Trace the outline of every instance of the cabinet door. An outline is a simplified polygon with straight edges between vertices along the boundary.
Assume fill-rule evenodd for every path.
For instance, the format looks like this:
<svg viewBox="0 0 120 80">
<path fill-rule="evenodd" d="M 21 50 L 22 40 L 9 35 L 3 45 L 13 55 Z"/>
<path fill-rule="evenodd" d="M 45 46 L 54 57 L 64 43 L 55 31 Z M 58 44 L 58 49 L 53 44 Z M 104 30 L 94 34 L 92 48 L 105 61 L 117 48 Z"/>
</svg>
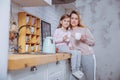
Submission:
<svg viewBox="0 0 120 80">
<path fill-rule="evenodd" d="M 47 73 L 47 65 L 40 65 L 42 66 L 37 66 L 37 70 L 35 71 L 30 71 L 30 68 L 23 69 L 14 71 L 9 71 L 8 74 L 8 80 L 47 80 L 47 75 L 46 77 Z"/>
<path fill-rule="evenodd" d="M 48 77 L 48 80 L 65 80 L 64 75 L 64 74 L 61 70 L 61 72 L 56 73 Z"/>
<path fill-rule="evenodd" d="M 48 76 L 59 72 L 62 71 L 64 72 L 65 70 L 65 61 L 60 61 L 58 64 L 54 63 L 52 63 L 48 64 Z"/>
<path fill-rule="evenodd" d="M 68 60 L 66 60 L 65 73 L 65 80 L 70 80 L 71 68 L 70 61 Z"/>
</svg>

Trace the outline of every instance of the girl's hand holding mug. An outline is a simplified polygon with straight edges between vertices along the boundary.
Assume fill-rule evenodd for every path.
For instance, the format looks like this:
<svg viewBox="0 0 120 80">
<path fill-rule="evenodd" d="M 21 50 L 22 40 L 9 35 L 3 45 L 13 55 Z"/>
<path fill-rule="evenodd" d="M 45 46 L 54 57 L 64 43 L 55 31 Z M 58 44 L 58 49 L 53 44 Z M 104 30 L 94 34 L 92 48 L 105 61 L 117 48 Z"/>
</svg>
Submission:
<svg viewBox="0 0 120 80">
<path fill-rule="evenodd" d="M 66 35 L 63 37 L 63 41 L 69 41 L 69 37 Z"/>
</svg>

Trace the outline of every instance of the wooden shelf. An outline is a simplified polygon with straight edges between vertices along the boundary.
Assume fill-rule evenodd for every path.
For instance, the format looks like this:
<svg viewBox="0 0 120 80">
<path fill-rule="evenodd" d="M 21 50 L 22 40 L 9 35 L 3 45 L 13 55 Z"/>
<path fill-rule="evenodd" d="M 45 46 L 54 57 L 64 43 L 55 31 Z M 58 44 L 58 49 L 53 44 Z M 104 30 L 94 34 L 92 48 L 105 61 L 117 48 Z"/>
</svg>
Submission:
<svg viewBox="0 0 120 80">
<path fill-rule="evenodd" d="M 38 47 L 39 45 L 40 47 L 40 39 L 41 35 L 39 34 L 41 33 L 40 26 L 40 18 L 37 17 L 33 15 L 29 14 L 25 12 L 19 12 L 18 15 L 18 27 L 21 28 L 20 31 L 19 32 L 19 36 L 20 34 L 18 41 L 18 46 L 21 46 L 21 49 L 18 51 L 21 53 L 33 51 L 31 49 L 32 46 L 30 46 L 34 44 L 34 46 L 36 48 L 36 43 Z M 36 49 L 34 49 L 34 52 L 40 52 L 40 49 Z M 22 26 L 24 25 L 26 26 L 22 28 L 20 27 Z M 29 47 L 30 48 L 27 47 L 28 45 Z M 39 37 L 39 42 L 38 40 Z"/>
<path fill-rule="evenodd" d="M 55 54 L 48 54 L 44 55 L 40 54 L 36 55 L 28 54 L 9 54 L 8 59 L 8 70 L 17 70 L 22 69 L 28 67 L 39 65 L 46 64 L 53 62 L 60 61 L 61 60 L 68 59 L 72 56 L 70 54 L 64 53 L 57 53 Z"/>
<path fill-rule="evenodd" d="M 14 2 L 22 6 L 23 7 L 29 7 L 42 6 L 48 6 L 52 5 L 52 1 L 50 0 L 28 0 L 30 1 L 26 0 L 11 0 Z"/>
</svg>

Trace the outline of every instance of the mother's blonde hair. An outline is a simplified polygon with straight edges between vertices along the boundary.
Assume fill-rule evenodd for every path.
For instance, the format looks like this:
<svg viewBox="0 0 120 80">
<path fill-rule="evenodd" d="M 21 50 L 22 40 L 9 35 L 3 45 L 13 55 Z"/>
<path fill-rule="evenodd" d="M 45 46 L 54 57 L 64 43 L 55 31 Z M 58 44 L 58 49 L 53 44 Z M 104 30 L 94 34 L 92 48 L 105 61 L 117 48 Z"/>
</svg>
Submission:
<svg viewBox="0 0 120 80">
<path fill-rule="evenodd" d="M 81 27 L 86 27 L 81 23 L 80 14 L 80 13 L 74 10 L 70 13 L 70 17 L 73 15 L 71 14 L 76 14 L 78 17 L 78 25 L 76 26 Z M 70 27 L 72 30 L 72 25 L 70 23 Z"/>
</svg>

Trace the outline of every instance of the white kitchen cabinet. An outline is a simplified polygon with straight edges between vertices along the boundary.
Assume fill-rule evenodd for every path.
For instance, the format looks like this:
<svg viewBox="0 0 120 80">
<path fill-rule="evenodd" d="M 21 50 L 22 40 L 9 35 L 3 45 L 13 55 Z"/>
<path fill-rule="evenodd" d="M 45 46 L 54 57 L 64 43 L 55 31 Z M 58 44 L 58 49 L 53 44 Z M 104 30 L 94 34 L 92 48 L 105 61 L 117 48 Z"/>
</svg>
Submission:
<svg viewBox="0 0 120 80">
<path fill-rule="evenodd" d="M 19 70 L 12 71 L 8 71 L 8 80 L 47 80 L 46 73 L 47 75 L 47 65 L 40 65 L 42 66 L 37 66 L 37 70 L 35 71 L 30 71 L 30 68 L 23 69 Z"/>
<path fill-rule="evenodd" d="M 36 65 L 37 69 L 38 70 L 32 71 L 30 71 L 30 68 L 27 68 L 19 70 L 12 71 L 8 71 L 8 80 L 69 80 L 69 69 L 70 71 L 69 66 L 68 60 L 62 60 L 61 62 L 60 60 L 58 64 L 56 64 L 56 62 L 51 63 L 43 65 L 37 66 Z"/>
<path fill-rule="evenodd" d="M 48 80 L 65 80 L 65 74 L 66 70 L 65 72 L 66 63 L 65 65 L 66 61 L 60 61 L 56 64 L 57 63 L 48 64 Z M 54 66 L 54 67 L 53 68 L 53 66 Z"/>
<path fill-rule="evenodd" d="M 65 61 L 59 61 L 57 64 L 55 63 L 48 64 L 48 75 L 50 75 L 60 71 L 64 71 L 66 64 L 65 66 Z"/>
<path fill-rule="evenodd" d="M 65 75 L 65 80 L 70 80 L 71 71 L 70 68 L 71 67 L 70 64 L 70 60 L 66 60 L 66 65 L 65 63 L 66 67 L 65 65 L 65 70 L 64 77 Z"/>
<path fill-rule="evenodd" d="M 61 72 L 56 73 L 49 76 L 48 80 L 65 80 L 64 75 L 64 74 L 61 70 Z"/>
</svg>

